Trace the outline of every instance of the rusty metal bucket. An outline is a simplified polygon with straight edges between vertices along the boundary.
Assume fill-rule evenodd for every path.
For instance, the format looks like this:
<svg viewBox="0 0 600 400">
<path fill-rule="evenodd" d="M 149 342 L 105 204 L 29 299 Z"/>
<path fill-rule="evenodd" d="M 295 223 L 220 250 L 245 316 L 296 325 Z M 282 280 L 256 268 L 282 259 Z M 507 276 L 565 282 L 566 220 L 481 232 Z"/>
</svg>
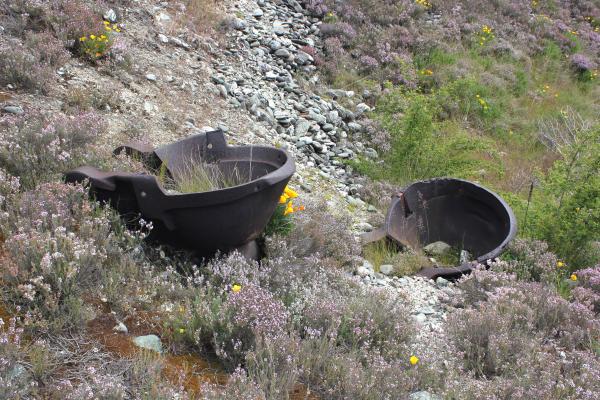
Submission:
<svg viewBox="0 0 600 400">
<path fill-rule="evenodd" d="M 452 246 L 468 250 L 475 260 L 456 267 L 436 267 L 424 268 L 417 274 L 433 279 L 440 277 L 454 279 L 470 271 L 475 265 L 499 256 L 515 235 L 517 228 L 516 219 L 510 207 L 500 196 L 477 184 L 465 180 L 449 178 L 439 178 L 431 180 L 416 182 L 403 189 L 400 193 L 394 194 L 383 227 L 363 235 L 362 240 L 364 244 L 387 238 L 398 244 L 415 249 L 421 248 L 431 242 L 442 241 Z"/>
<path fill-rule="evenodd" d="M 115 154 L 124 151 L 141 159 L 149 167 L 157 169 L 162 165 L 167 165 L 168 173 L 174 176 L 184 169 L 186 163 L 195 162 L 212 163 L 226 175 L 235 170 L 241 177 L 243 184 L 206 192 L 174 194 L 167 193 L 154 175 L 101 171 L 93 167 L 85 166 L 66 173 L 66 182 L 82 182 L 89 179 L 91 195 L 99 201 L 108 203 L 127 220 L 134 221 L 141 217 L 153 224 L 148 240 L 155 241 L 194 251 L 201 256 L 209 256 L 218 251 L 226 252 L 237 248 L 250 257 L 255 257 L 257 250 L 254 240 L 258 238 L 266 226 L 276 207 L 280 196 L 295 170 L 294 160 L 283 150 L 271 147 L 255 146 L 228 146 L 222 131 L 218 130 L 189 137 L 174 143 L 156 149 L 139 143 L 132 143 L 115 149 Z"/>
</svg>

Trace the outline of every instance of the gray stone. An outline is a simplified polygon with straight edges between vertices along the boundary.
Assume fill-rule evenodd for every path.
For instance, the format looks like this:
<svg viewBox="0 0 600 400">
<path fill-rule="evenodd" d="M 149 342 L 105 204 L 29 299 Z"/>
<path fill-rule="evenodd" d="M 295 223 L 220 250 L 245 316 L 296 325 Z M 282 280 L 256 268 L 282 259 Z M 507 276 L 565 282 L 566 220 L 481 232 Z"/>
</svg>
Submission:
<svg viewBox="0 0 600 400">
<path fill-rule="evenodd" d="M 364 259 L 363 259 L 362 263 L 362 267 L 366 268 L 368 270 L 372 273 L 374 272 L 374 268 L 373 266 L 368 260 Z"/>
<path fill-rule="evenodd" d="M 348 127 L 351 131 L 356 132 L 360 132 L 362 129 L 362 125 L 361 125 L 358 123 L 354 122 L 350 122 L 349 124 L 348 122 Z"/>
<path fill-rule="evenodd" d="M 287 30 L 282 22 L 278 21 L 275 21 L 273 24 L 273 31 L 276 35 L 281 36 L 286 34 L 287 32 Z"/>
<path fill-rule="evenodd" d="M 13 368 L 12 368 L 6 373 L 6 377 L 9 383 L 12 381 L 15 382 L 24 382 L 30 379 L 30 374 L 28 370 L 20 363 L 16 363 Z"/>
<path fill-rule="evenodd" d="M 390 264 L 385 264 L 380 266 L 380 272 L 386 276 L 392 274 L 394 270 L 394 266 Z"/>
<path fill-rule="evenodd" d="M 408 399 L 411 400 L 442 400 L 442 397 L 439 396 L 428 392 L 426 391 L 417 391 L 419 392 L 414 392 L 409 395 Z"/>
<path fill-rule="evenodd" d="M 374 159 L 378 158 L 378 154 L 376 150 L 372 148 L 366 148 L 364 152 L 365 157 L 369 158 Z"/>
<path fill-rule="evenodd" d="M 2 110 L 7 113 L 15 114 L 20 115 L 18 114 L 23 114 L 24 112 L 23 108 L 19 106 L 10 105 L 2 107 Z"/>
<path fill-rule="evenodd" d="M 426 317 L 425 314 L 421 313 L 419 313 L 414 317 L 417 322 L 420 323 L 424 323 L 426 321 Z"/>
<path fill-rule="evenodd" d="M 444 255 L 451 251 L 451 246 L 444 242 L 440 241 L 436 241 L 436 242 L 431 243 L 424 247 L 423 248 L 424 251 L 428 254 L 432 256 L 435 256 Z"/>
<path fill-rule="evenodd" d="M 103 18 L 108 21 L 112 23 L 116 23 L 117 21 L 117 16 L 116 12 L 112 9 L 109 9 L 105 14 L 104 12 Z"/>
<path fill-rule="evenodd" d="M 373 226 L 370 224 L 366 222 L 361 222 L 356 225 L 356 226 L 359 231 L 365 232 L 369 232 L 373 230 Z"/>
<path fill-rule="evenodd" d="M 154 351 L 158 353 L 162 353 L 162 344 L 160 339 L 158 336 L 151 334 L 153 335 L 138 336 L 133 339 L 134 344 L 139 347 Z"/>
<path fill-rule="evenodd" d="M 149 114 L 153 111 L 155 107 L 154 104 L 148 101 L 144 101 L 143 106 L 145 113 Z"/>
<path fill-rule="evenodd" d="M 169 42 L 169 40 L 167 36 L 163 34 L 158 34 L 158 38 L 160 42 L 165 43 L 165 44 Z"/>
<path fill-rule="evenodd" d="M 233 25 L 234 29 L 239 30 L 243 30 L 247 28 L 247 22 L 238 18 L 235 18 L 233 21 Z"/>
<path fill-rule="evenodd" d="M 251 14 L 256 18 L 261 18 L 264 14 L 262 10 L 261 9 L 257 9 Z"/>
<path fill-rule="evenodd" d="M 301 118 L 299 118 L 296 123 L 295 128 L 295 132 L 296 136 L 302 136 L 306 135 L 311 125 L 311 123 L 305 119 Z"/>
<path fill-rule="evenodd" d="M 436 284 L 440 287 L 447 287 L 450 282 L 447 280 L 441 277 L 438 277 L 436 280 Z"/>
<path fill-rule="evenodd" d="M 469 252 L 465 250 L 461 250 L 460 255 L 460 264 L 462 264 L 467 263 L 471 261 L 471 255 Z"/>
<path fill-rule="evenodd" d="M 128 333 L 128 329 L 124 323 L 119 321 L 115 327 L 113 327 L 113 330 L 118 332 L 127 333 Z"/>
<path fill-rule="evenodd" d="M 284 48 L 281 48 L 276 51 L 275 52 L 275 56 L 282 58 L 289 58 L 290 56 L 290 51 Z"/>
<path fill-rule="evenodd" d="M 320 125 L 324 125 L 328 122 L 327 121 L 326 117 L 311 110 L 308 115 L 308 119 L 312 120 L 316 122 Z"/>
<path fill-rule="evenodd" d="M 298 51 L 297 55 L 296 56 L 296 61 L 299 65 L 303 65 L 312 63 L 314 61 L 313 57 L 306 53 L 302 51 Z"/>
<path fill-rule="evenodd" d="M 417 313 L 420 313 L 426 315 L 430 315 L 435 314 L 435 310 L 431 307 L 429 306 L 425 306 L 417 310 Z"/>
<path fill-rule="evenodd" d="M 281 48 L 282 47 L 281 42 L 280 42 L 276 40 L 271 40 L 269 43 L 269 48 L 273 51 L 275 51 Z"/>
<path fill-rule="evenodd" d="M 151 73 L 147 74 L 146 75 L 146 79 L 150 81 L 156 81 L 157 79 L 156 75 Z"/>
</svg>

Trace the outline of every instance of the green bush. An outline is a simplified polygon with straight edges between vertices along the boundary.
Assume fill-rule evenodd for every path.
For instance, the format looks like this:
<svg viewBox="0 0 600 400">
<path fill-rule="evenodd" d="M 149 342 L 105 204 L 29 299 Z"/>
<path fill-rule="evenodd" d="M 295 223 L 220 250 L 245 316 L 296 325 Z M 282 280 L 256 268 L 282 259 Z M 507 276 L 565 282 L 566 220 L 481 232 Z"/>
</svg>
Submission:
<svg viewBox="0 0 600 400">
<path fill-rule="evenodd" d="M 359 170 L 376 178 L 382 178 L 402 184 L 414 180 L 442 176 L 471 177 L 484 168 L 495 169 L 494 165 L 483 161 L 482 152 L 493 153 L 490 142 L 480 137 L 473 137 L 458 127 L 452 121 L 438 122 L 436 118 L 440 111 L 439 102 L 434 98 L 413 92 L 405 93 L 396 89 L 383 98 L 377 108 L 377 117 L 384 128 L 392 135 L 392 148 L 385 156 L 385 166 L 364 162 L 357 166 Z"/>
<path fill-rule="evenodd" d="M 596 263 L 598 255 L 592 243 L 600 239 L 600 161 L 600 125 L 590 126 L 581 120 L 579 116 L 573 113 L 564 113 L 558 121 L 545 127 L 545 139 L 560 157 L 541 179 L 539 188 L 534 189 L 527 222 L 524 226 L 524 235 L 547 241 L 552 251 L 567 262 L 571 270 Z M 523 210 L 524 201 L 520 200 L 516 205 L 516 209 Z"/>
</svg>

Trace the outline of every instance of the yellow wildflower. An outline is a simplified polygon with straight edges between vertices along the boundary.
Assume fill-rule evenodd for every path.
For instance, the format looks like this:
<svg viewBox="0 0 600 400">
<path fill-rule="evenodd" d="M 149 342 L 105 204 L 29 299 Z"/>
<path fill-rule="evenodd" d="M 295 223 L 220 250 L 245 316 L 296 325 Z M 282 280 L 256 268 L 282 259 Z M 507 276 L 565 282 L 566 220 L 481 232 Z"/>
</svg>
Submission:
<svg viewBox="0 0 600 400">
<path fill-rule="evenodd" d="M 419 358 L 417 356 L 413 355 L 412 355 L 409 360 L 411 365 L 415 365 L 419 362 Z"/>
<path fill-rule="evenodd" d="M 94 35 L 90 35 L 90 39 L 95 40 L 96 38 L 96 36 Z"/>
<path fill-rule="evenodd" d="M 112 28 L 108 26 L 106 26 L 105 29 L 107 31 L 112 31 Z"/>
<path fill-rule="evenodd" d="M 284 194 L 288 196 L 291 199 L 298 197 L 298 193 L 288 187 L 287 185 L 284 190 Z"/>
<path fill-rule="evenodd" d="M 575 282 L 578 279 L 576 274 L 571 274 L 570 279 L 570 280 Z"/>
<path fill-rule="evenodd" d="M 281 195 L 279 200 L 279 204 L 285 204 L 288 200 L 289 198 L 285 193 Z"/>
<path fill-rule="evenodd" d="M 289 201 L 287 204 L 286 208 L 284 212 L 284 216 L 290 214 L 294 212 L 294 210 L 293 206 L 292 201 Z"/>
<path fill-rule="evenodd" d="M 234 284 L 232 287 L 232 292 L 237 293 L 241 290 L 241 285 L 237 284 Z"/>
<path fill-rule="evenodd" d="M 182 328 L 180 328 L 179 331 L 180 334 L 182 334 L 186 331 Z"/>
<path fill-rule="evenodd" d="M 83 42 L 87 40 L 87 38 L 88 37 L 84 36 L 79 39 L 82 43 Z"/>
<path fill-rule="evenodd" d="M 104 25 L 109 25 L 110 23 L 110 22 L 105 20 L 104 22 L 103 20 Z"/>
<path fill-rule="evenodd" d="M 558 260 L 557 265 L 559 268 L 565 267 L 563 266 L 565 265 L 564 262 L 560 261 L 559 261 Z"/>
</svg>

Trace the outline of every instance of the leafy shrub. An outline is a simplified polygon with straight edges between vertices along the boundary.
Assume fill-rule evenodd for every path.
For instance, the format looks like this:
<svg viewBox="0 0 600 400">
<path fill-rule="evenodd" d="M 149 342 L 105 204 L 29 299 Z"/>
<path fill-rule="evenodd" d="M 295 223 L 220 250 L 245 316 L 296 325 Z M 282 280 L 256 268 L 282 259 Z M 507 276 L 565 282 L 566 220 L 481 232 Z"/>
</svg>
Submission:
<svg viewBox="0 0 600 400">
<path fill-rule="evenodd" d="M 26 188 L 32 188 L 37 184 L 54 178 L 59 174 L 82 164 L 89 156 L 89 146 L 103 133 L 105 128 L 100 117 L 94 113 L 90 112 L 71 116 L 57 114 L 50 116 L 39 113 L 35 113 L 21 117 L 14 117 L 8 116 L 0 119 L 0 127 L 5 131 L 0 141 L 0 164 L 7 172 L 20 178 L 22 185 Z"/>
<path fill-rule="evenodd" d="M 600 177 L 597 172 L 600 168 L 600 126 L 587 124 L 577 113 L 566 111 L 561 117 L 543 127 L 543 140 L 559 157 L 542 180 L 540 189 L 535 190 L 531 206 L 531 220 L 527 222 L 527 234 L 546 241 L 554 252 L 568 263 L 571 270 L 593 263 L 598 254 L 591 243 L 600 239 Z"/>
<path fill-rule="evenodd" d="M 484 165 L 494 171 L 492 164 L 485 164 L 476 157 L 477 153 L 490 148 L 484 139 L 471 137 L 461 132 L 444 132 L 444 128 L 452 125 L 440 125 L 434 120 L 439 108 L 436 102 L 423 95 L 414 93 L 404 94 L 400 91 L 392 91 L 382 99 L 377 108 L 383 128 L 389 131 L 392 137 L 392 146 L 390 151 L 384 155 L 385 168 L 366 162 L 358 165 L 359 169 L 374 177 L 387 179 L 402 184 L 413 180 L 441 176 L 470 177 Z"/>
</svg>

